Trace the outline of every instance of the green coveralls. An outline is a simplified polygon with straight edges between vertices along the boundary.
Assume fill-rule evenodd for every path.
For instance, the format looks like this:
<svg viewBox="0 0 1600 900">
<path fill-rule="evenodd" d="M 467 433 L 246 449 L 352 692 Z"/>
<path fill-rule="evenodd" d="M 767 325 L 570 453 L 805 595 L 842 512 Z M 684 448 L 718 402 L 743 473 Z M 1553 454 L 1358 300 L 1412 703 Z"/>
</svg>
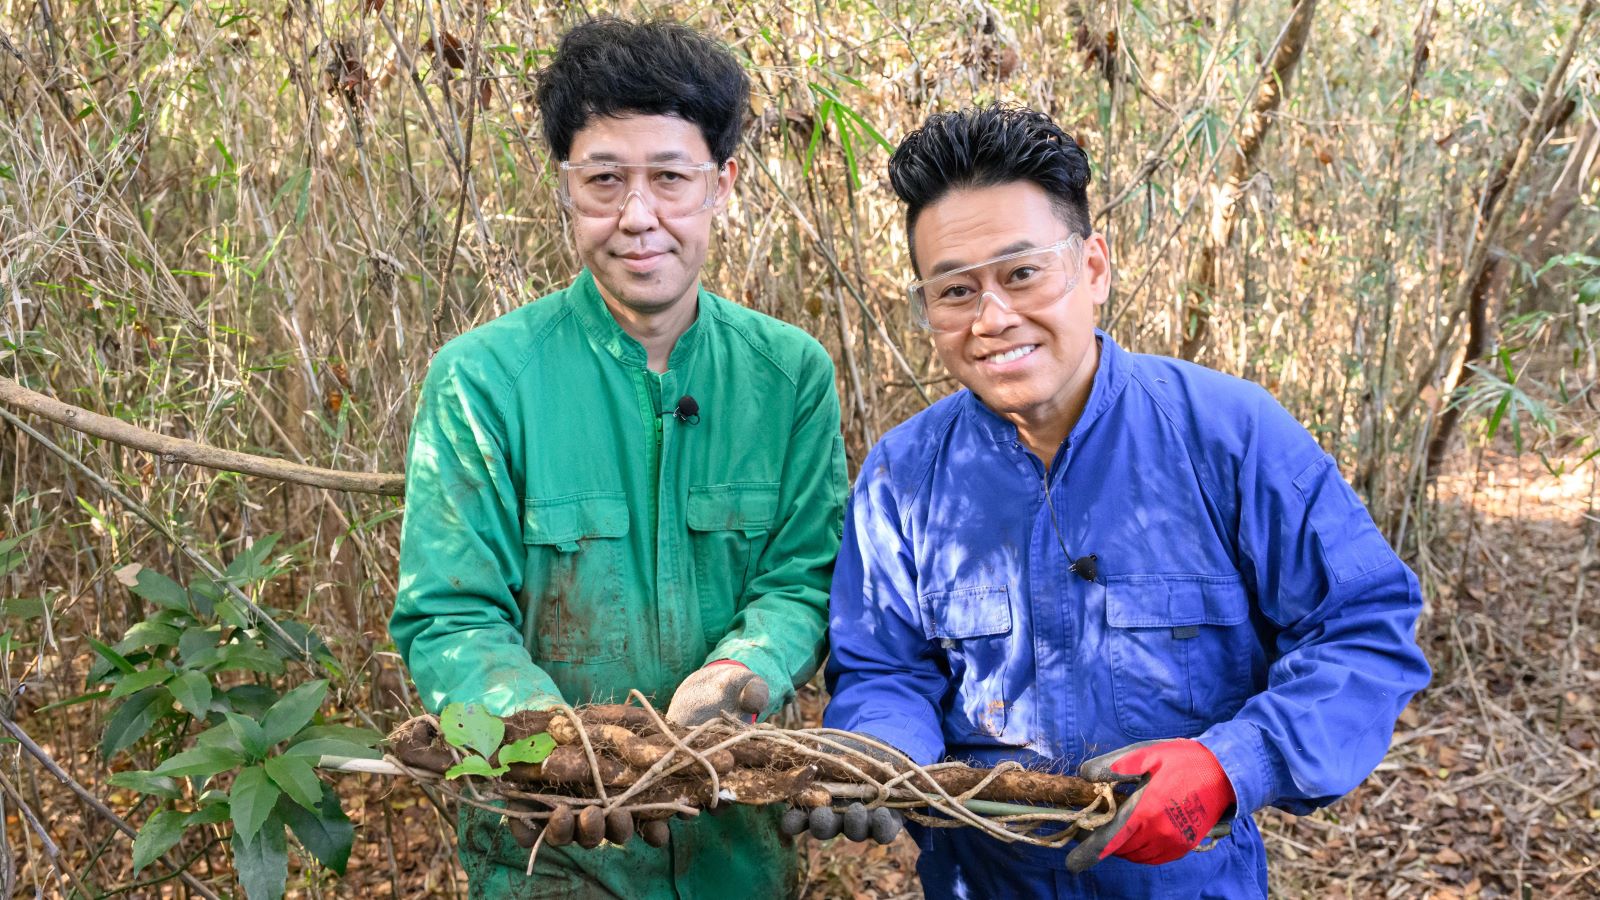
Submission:
<svg viewBox="0 0 1600 900">
<path fill-rule="evenodd" d="M 681 680 L 709 661 L 730 657 L 759 674 L 771 687 L 771 713 L 813 674 L 824 652 L 827 593 L 840 533 L 847 480 L 833 365 L 822 347 L 803 331 L 700 290 L 697 320 L 677 341 L 664 374 L 649 371 L 644 349 L 618 326 L 587 270 L 570 286 L 450 341 L 434 358 L 423 387 L 412 432 L 397 602 L 389 628 L 428 709 L 458 701 L 480 703 L 499 715 L 559 703 L 620 702 L 636 687 L 663 710 Z M 496 815 L 468 810 L 462 815 L 460 851 L 474 897 L 618 896 L 630 898 L 786 897 L 796 892 L 796 853 L 778 842 L 775 808 L 742 808 L 672 823 L 672 843 L 658 850 L 636 839 L 623 846 L 541 848 L 532 879 L 523 875 L 527 857 Z M 685 394 L 699 402 L 697 425 L 666 415 Z"/>
</svg>

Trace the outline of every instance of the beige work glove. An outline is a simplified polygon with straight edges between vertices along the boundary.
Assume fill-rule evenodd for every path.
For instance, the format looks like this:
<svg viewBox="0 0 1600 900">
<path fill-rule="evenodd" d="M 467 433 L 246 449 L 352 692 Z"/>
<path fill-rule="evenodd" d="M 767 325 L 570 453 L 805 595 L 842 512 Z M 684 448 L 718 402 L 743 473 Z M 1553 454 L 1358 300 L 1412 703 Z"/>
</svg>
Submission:
<svg viewBox="0 0 1600 900">
<path fill-rule="evenodd" d="M 672 698 L 667 711 L 667 718 L 677 724 L 690 727 L 715 719 L 723 712 L 752 719 L 766 708 L 770 695 L 769 687 L 762 678 L 737 661 L 724 659 L 712 662 L 693 673 L 681 683 Z"/>
</svg>

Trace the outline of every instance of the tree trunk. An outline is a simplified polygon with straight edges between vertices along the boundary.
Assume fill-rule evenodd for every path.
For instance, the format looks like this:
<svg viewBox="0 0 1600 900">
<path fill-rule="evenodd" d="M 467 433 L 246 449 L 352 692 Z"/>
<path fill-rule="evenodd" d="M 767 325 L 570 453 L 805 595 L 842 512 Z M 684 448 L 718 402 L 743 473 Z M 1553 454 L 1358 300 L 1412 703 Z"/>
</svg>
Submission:
<svg viewBox="0 0 1600 900">
<path fill-rule="evenodd" d="M 1193 360 L 1205 342 L 1213 300 L 1218 284 L 1218 265 L 1221 254 L 1230 241 L 1239 213 L 1239 202 L 1260 152 L 1263 141 L 1291 84 L 1294 73 L 1310 35 L 1317 0 L 1301 0 L 1295 7 L 1271 62 L 1271 73 L 1262 81 L 1247 119 L 1242 123 L 1237 146 L 1219 151 L 1228 154 L 1223 185 L 1213 195 L 1209 225 L 1195 254 L 1191 257 L 1185 274 L 1184 289 L 1188 298 L 1183 321 L 1184 337 L 1180 351 L 1181 358 Z"/>
</svg>

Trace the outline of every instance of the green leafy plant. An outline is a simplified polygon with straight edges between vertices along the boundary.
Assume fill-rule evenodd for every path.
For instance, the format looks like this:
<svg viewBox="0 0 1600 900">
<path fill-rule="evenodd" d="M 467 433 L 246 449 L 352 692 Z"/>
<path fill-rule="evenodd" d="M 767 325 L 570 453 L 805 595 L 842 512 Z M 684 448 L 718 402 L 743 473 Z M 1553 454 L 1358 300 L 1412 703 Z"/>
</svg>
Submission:
<svg viewBox="0 0 1600 900">
<path fill-rule="evenodd" d="M 190 829 L 232 826 L 231 846 L 240 881 L 249 900 L 274 900 L 284 895 L 288 872 L 288 832 L 319 863 L 342 876 L 353 842 L 354 829 L 332 787 L 319 778 L 315 769 L 322 757 L 377 758 L 378 731 L 323 721 L 318 714 L 328 695 L 329 681 L 320 677 L 288 688 L 290 662 L 309 658 L 324 668 L 338 671 L 327 648 L 306 625 L 284 618 L 280 610 L 264 610 L 296 644 L 262 627 L 223 585 L 199 576 L 186 587 L 160 573 L 131 564 L 116 573 L 133 594 L 150 604 L 145 618 L 132 624 L 114 646 L 88 639 L 99 658 L 89 675 L 89 687 L 105 686 L 68 702 L 102 698 L 120 701 L 102 731 L 101 750 L 107 761 L 146 749 L 163 760 L 152 769 L 119 771 L 109 783 L 153 797 L 159 803 L 135 839 L 133 859 L 136 872 L 178 844 Z M 263 538 L 234 560 L 225 573 L 225 581 L 236 588 L 264 580 L 279 571 L 269 560 L 276 538 Z"/>
</svg>

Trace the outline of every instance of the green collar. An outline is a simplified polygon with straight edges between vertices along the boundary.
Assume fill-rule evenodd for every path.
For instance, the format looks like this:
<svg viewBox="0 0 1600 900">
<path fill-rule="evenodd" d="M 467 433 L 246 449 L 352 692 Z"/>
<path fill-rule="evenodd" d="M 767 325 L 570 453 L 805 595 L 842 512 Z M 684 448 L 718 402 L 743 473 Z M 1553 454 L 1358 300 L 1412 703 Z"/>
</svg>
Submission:
<svg viewBox="0 0 1600 900">
<path fill-rule="evenodd" d="M 568 290 L 577 319 L 593 340 L 623 364 L 645 368 L 648 360 L 643 346 L 622 328 L 607 307 L 591 272 L 585 267 Z M 715 304 L 720 300 L 702 286 L 698 292 L 697 317 L 678 339 L 669 357 L 668 368 L 672 370 L 684 367 L 692 357 L 703 333 L 712 326 L 703 323 L 715 317 Z"/>
</svg>

